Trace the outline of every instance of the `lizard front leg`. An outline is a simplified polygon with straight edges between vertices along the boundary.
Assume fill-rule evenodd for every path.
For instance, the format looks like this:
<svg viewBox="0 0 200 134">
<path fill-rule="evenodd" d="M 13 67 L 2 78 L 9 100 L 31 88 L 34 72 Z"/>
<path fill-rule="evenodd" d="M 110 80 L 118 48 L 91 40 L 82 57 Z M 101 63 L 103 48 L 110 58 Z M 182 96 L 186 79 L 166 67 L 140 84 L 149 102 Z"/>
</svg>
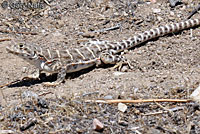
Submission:
<svg viewBox="0 0 200 134">
<path fill-rule="evenodd" d="M 115 64 L 115 66 L 111 69 L 113 70 L 117 68 L 118 70 L 122 70 L 121 69 L 123 65 L 128 65 L 131 69 L 132 67 L 129 61 L 128 61 L 123 57 L 118 55 L 114 55 L 108 52 L 104 53 L 102 53 L 100 57 L 101 61 L 105 64 Z"/>
<path fill-rule="evenodd" d="M 58 71 L 57 80 L 54 82 L 45 82 L 44 85 L 47 86 L 54 86 L 58 85 L 64 81 L 65 80 L 66 72 L 66 68 L 62 68 Z"/>
<path fill-rule="evenodd" d="M 35 70 L 34 70 L 32 74 L 27 76 L 27 77 L 22 78 L 24 79 L 33 79 L 34 80 L 39 79 L 39 78 L 41 71 L 42 70 L 37 69 Z"/>
</svg>

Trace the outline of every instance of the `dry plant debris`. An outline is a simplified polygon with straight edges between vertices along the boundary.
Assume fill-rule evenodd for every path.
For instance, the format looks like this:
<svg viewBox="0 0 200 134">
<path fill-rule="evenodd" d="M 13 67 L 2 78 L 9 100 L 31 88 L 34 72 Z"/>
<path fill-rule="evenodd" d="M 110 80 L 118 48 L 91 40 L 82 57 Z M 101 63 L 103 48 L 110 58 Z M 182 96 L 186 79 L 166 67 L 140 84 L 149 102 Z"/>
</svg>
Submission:
<svg viewBox="0 0 200 134">
<path fill-rule="evenodd" d="M 38 132 L 43 133 L 96 133 L 96 131 L 101 131 L 104 133 L 131 133 L 137 131 L 142 133 L 148 130 L 160 132 L 170 132 L 170 133 L 178 131 L 182 133 L 187 131 L 186 130 L 180 129 L 177 125 L 185 121 L 184 119 L 193 116 L 195 117 L 199 112 L 200 107 L 192 103 L 184 104 L 187 105 L 187 109 L 183 108 L 184 105 L 172 104 L 171 106 L 166 103 L 162 103 L 166 106 L 172 109 L 164 109 L 161 107 L 152 103 L 136 105 L 128 104 L 125 112 L 118 111 L 117 105 L 105 104 L 87 103 L 80 99 L 78 100 L 73 99 L 69 100 L 65 98 L 49 99 L 29 97 L 30 98 L 22 99 L 21 103 L 16 104 L 13 106 L 0 107 L 0 127 L 3 132 L 11 131 L 15 133 L 20 133 L 24 132 L 29 133 L 34 133 Z M 198 132 L 199 130 L 198 124 L 200 120 L 196 120 L 192 126 L 193 126 L 190 131 L 194 132 Z M 165 127 L 160 124 L 161 119 L 160 115 L 164 116 L 166 118 Z M 169 110 L 171 114 L 167 114 L 169 113 L 163 111 Z M 168 119 L 172 120 L 172 122 L 167 122 Z M 178 128 L 173 128 L 175 124 Z M 136 129 L 132 128 L 139 127 Z M 156 113 L 151 113 L 154 111 Z M 159 113 L 155 111 L 160 111 Z M 100 123 L 99 118 L 101 121 Z"/>
</svg>

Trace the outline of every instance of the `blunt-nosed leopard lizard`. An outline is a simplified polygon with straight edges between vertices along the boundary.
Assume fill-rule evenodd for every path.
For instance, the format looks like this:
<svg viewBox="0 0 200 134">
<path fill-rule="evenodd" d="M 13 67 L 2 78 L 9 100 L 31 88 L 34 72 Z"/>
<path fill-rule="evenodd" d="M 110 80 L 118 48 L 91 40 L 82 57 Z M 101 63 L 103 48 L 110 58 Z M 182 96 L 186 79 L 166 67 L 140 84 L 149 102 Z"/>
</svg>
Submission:
<svg viewBox="0 0 200 134">
<path fill-rule="evenodd" d="M 8 52 L 18 56 L 22 58 L 30 63 L 34 65 L 38 68 L 38 71 L 34 74 L 32 78 L 39 78 L 40 73 L 44 71 L 50 73 L 58 73 L 57 80 L 51 83 L 49 82 L 45 85 L 56 85 L 64 81 L 66 74 L 88 68 L 92 66 L 97 66 L 103 64 L 115 64 L 117 65 L 125 61 L 116 53 L 122 52 L 127 49 L 135 47 L 137 45 L 152 39 L 158 37 L 171 33 L 179 31 L 200 25 L 200 19 L 192 19 L 188 20 L 178 23 L 170 24 L 146 31 L 140 34 L 138 34 L 126 40 L 123 40 L 119 42 L 113 42 L 97 40 L 93 40 L 89 41 L 86 45 L 78 49 L 55 50 L 45 49 L 39 46 L 27 44 L 17 44 L 11 45 L 6 48 Z"/>
</svg>

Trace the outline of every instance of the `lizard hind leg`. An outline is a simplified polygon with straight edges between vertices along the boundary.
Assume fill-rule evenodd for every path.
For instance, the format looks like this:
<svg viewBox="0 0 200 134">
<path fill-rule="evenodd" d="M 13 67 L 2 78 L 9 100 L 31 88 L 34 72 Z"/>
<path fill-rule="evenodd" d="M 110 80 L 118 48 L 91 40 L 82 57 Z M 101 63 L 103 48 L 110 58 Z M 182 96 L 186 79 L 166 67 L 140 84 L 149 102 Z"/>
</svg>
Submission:
<svg viewBox="0 0 200 134">
<path fill-rule="evenodd" d="M 105 64 L 115 64 L 115 66 L 111 68 L 111 70 L 115 70 L 116 69 L 120 71 L 121 70 L 123 65 L 128 65 L 128 67 L 132 69 L 132 67 L 129 61 L 127 60 L 122 56 L 110 54 L 111 53 L 105 52 L 107 53 L 102 53 L 100 57 L 101 61 Z"/>
</svg>

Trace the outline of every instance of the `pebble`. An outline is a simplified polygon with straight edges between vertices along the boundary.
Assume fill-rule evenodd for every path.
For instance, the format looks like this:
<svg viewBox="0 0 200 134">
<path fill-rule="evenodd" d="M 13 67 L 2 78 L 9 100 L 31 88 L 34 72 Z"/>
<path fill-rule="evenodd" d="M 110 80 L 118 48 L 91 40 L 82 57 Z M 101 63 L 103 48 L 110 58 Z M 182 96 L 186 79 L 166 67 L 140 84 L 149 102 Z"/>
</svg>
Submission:
<svg viewBox="0 0 200 134">
<path fill-rule="evenodd" d="M 122 121 L 118 121 L 119 125 L 124 126 L 128 126 L 128 122 Z"/>
<path fill-rule="evenodd" d="M 3 121 L 4 119 L 4 117 L 2 116 L 0 116 L 0 121 Z"/>
<path fill-rule="evenodd" d="M 176 14 L 172 11 L 170 11 L 170 15 L 173 16 Z"/>
<path fill-rule="evenodd" d="M 118 110 L 122 112 L 125 112 L 127 110 L 127 106 L 126 105 L 122 103 L 118 103 Z"/>
<path fill-rule="evenodd" d="M 0 130 L 0 134 L 7 134 L 16 133 L 14 131 L 10 130 Z"/>
<path fill-rule="evenodd" d="M 53 34 L 54 37 L 59 37 L 63 35 L 59 32 L 57 31 L 56 30 Z"/>
<path fill-rule="evenodd" d="M 123 72 L 128 72 L 128 66 L 123 66 L 121 70 Z"/>
<path fill-rule="evenodd" d="M 23 67 L 22 70 L 23 73 L 26 73 L 28 69 L 27 67 Z"/>
<path fill-rule="evenodd" d="M 161 11 L 161 9 L 153 9 L 153 12 L 156 13 L 160 13 Z"/>
<path fill-rule="evenodd" d="M 156 0 L 150 0 L 151 3 L 156 3 L 158 1 Z"/>
<path fill-rule="evenodd" d="M 46 10 L 43 12 L 41 12 L 41 15 L 44 15 L 44 17 L 48 17 L 49 16 L 48 13 L 50 11 Z"/>
<path fill-rule="evenodd" d="M 38 98 L 38 96 L 35 92 L 29 91 L 25 91 L 22 93 L 22 97 L 25 98 Z"/>
<path fill-rule="evenodd" d="M 134 88 L 134 94 L 136 94 L 139 89 L 140 88 L 135 87 L 137 88 Z"/>
<path fill-rule="evenodd" d="M 200 103 L 200 84 L 199 87 L 195 89 L 191 95 L 190 94 L 190 98 L 193 98 L 191 99 L 197 102 Z"/>
<path fill-rule="evenodd" d="M 182 1 L 180 0 L 169 0 L 171 7 L 175 7 L 177 4 L 178 3 Z"/>
<path fill-rule="evenodd" d="M 64 26 L 65 22 L 63 20 L 59 20 L 58 22 L 57 20 L 56 27 L 57 29 L 58 27 L 58 29 Z"/>
<path fill-rule="evenodd" d="M 43 33 L 45 33 L 47 31 L 43 29 L 43 30 L 40 31 Z"/>
<path fill-rule="evenodd" d="M 103 98 L 106 100 L 110 100 L 114 98 L 112 97 L 114 96 L 108 95 Z"/>
<path fill-rule="evenodd" d="M 103 131 L 104 126 L 103 123 L 102 123 L 97 119 L 95 118 L 93 121 L 93 129 L 97 131 Z"/>
<path fill-rule="evenodd" d="M 163 18 L 159 16 L 157 16 L 157 18 L 159 22 L 163 20 Z"/>
<path fill-rule="evenodd" d="M 119 76 L 125 74 L 122 72 L 115 72 L 113 73 L 115 76 Z"/>
</svg>

